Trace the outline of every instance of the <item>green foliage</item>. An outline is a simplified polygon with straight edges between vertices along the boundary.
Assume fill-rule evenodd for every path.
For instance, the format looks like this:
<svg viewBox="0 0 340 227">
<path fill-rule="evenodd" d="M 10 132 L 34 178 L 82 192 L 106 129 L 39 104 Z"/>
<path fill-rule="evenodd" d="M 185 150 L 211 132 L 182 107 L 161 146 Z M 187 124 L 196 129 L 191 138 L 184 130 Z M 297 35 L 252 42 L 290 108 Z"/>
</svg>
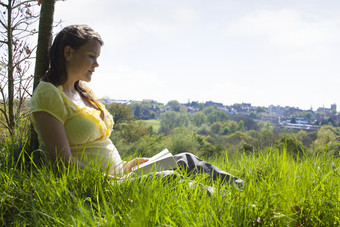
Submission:
<svg viewBox="0 0 340 227">
<path fill-rule="evenodd" d="M 238 122 L 243 121 L 244 127 L 248 130 L 257 130 L 258 128 L 257 123 L 252 119 L 248 116 L 240 114 L 238 114 L 234 116 L 233 115 L 232 120 L 233 120 Z"/>
<path fill-rule="evenodd" d="M 137 119 L 141 119 L 141 109 L 139 105 L 135 107 L 134 114 Z"/>
<path fill-rule="evenodd" d="M 141 102 L 134 102 L 127 106 L 131 107 L 135 117 L 138 119 L 148 120 L 149 119 L 154 119 L 159 115 L 162 108 L 164 108 L 165 107 L 161 104 L 155 101 L 151 100 L 144 100 Z"/>
<path fill-rule="evenodd" d="M 259 130 L 264 129 L 268 129 L 273 130 L 273 126 L 271 125 L 270 121 L 261 121 L 257 123 L 258 128 Z"/>
<path fill-rule="evenodd" d="M 334 127 L 338 126 L 335 120 L 331 117 L 327 117 L 323 119 L 320 123 L 320 125 L 323 125 L 321 126 L 325 125 L 334 126 Z"/>
<path fill-rule="evenodd" d="M 246 153 L 250 153 L 254 151 L 254 147 L 252 145 L 245 143 L 242 145 L 241 151 L 245 152 Z"/>
<path fill-rule="evenodd" d="M 1 148 L 2 148 L 0 152 L 1 155 L 0 164 L 1 167 L 8 167 L 21 160 L 22 156 L 20 155 L 25 154 L 25 147 L 27 143 L 27 141 L 24 141 L 20 139 L 18 140 L 14 140 L 11 138 L 9 138 L 1 144 Z"/>
<path fill-rule="evenodd" d="M 260 132 L 260 142 L 261 140 L 260 146 L 261 148 L 270 147 L 274 144 L 275 140 L 274 134 L 272 130 L 273 129 L 263 128 L 262 128 Z"/>
<path fill-rule="evenodd" d="M 161 121 L 160 133 L 168 134 L 171 130 L 176 128 L 179 127 L 187 127 L 189 123 L 189 118 L 187 113 L 181 113 L 173 111 L 162 113 L 160 117 Z"/>
<path fill-rule="evenodd" d="M 340 144 L 339 137 L 335 140 L 337 141 L 333 141 L 332 144 L 331 142 L 325 151 L 328 152 L 326 153 L 332 155 L 337 156 L 339 157 L 340 155 Z"/>
<path fill-rule="evenodd" d="M 120 125 L 119 130 L 116 130 L 112 132 L 111 138 L 114 140 L 113 138 L 118 137 L 123 140 L 125 141 L 123 142 L 131 143 L 136 141 L 141 137 L 150 134 L 150 133 L 149 129 L 145 126 L 144 122 L 140 121 L 134 121 L 132 122 L 127 122 L 123 124 Z"/>
<path fill-rule="evenodd" d="M 252 130 L 245 132 L 245 133 L 247 137 L 248 138 L 252 138 L 248 140 L 249 144 L 250 145 L 255 149 L 261 149 L 262 147 L 262 141 L 261 137 L 260 132 L 253 130 Z M 252 141 L 249 141 L 250 140 Z"/>
<path fill-rule="evenodd" d="M 151 157 L 167 147 L 166 142 L 166 137 L 162 134 L 158 135 L 146 135 L 142 137 L 139 138 L 137 142 L 131 143 L 119 143 L 117 146 L 118 149 L 123 158 L 136 157 Z"/>
<path fill-rule="evenodd" d="M 244 132 L 245 131 L 244 124 L 243 120 L 242 120 L 238 122 L 238 127 L 239 131 Z"/>
<path fill-rule="evenodd" d="M 239 131 L 236 132 L 226 137 L 227 138 L 227 142 L 234 144 L 238 144 L 239 143 L 246 138 L 246 135 L 243 133 Z"/>
<path fill-rule="evenodd" d="M 155 140 L 159 142 L 159 140 L 155 139 L 149 135 L 153 133 L 153 128 L 146 125 L 144 121 L 135 120 L 133 116 L 131 107 L 123 104 L 114 103 L 108 106 L 108 111 L 112 114 L 115 121 L 115 126 L 112 133 L 111 132 L 110 138 L 118 149 L 123 154 L 131 154 L 135 153 L 140 154 L 144 154 L 152 144 Z M 139 141 L 143 138 L 144 141 Z"/>
<path fill-rule="evenodd" d="M 330 154 L 337 155 L 339 155 L 340 148 L 339 144 L 340 128 L 336 128 L 332 126 L 323 126 L 318 130 L 317 135 L 317 137 L 313 144 L 314 147 L 316 152 L 326 152 Z"/>
<path fill-rule="evenodd" d="M 197 130 L 197 133 L 201 135 L 207 135 L 211 134 L 210 127 L 206 124 L 202 124 L 201 127 L 200 126 Z"/>
<path fill-rule="evenodd" d="M 197 112 L 191 115 L 191 121 L 195 126 L 200 127 L 204 124 L 206 124 L 208 119 L 207 118 L 206 113 L 205 115 L 202 111 L 198 111 L 200 112 Z"/>
<path fill-rule="evenodd" d="M 259 106 L 255 108 L 256 115 L 257 114 L 262 113 L 266 113 L 267 111 L 265 107 L 261 107 Z"/>
<path fill-rule="evenodd" d="M 213 122 L 215 123 L 211 124 L 210 129 L 212 133 L 218 134 L 220 132 L 221 128 L 221 123 L 219 122 Z"/>
<path fill-rule="evenodd" d="M 132 154 L 140 150 L 138 147 L 141 138 L 150 136 L 153 133 L 145 126 L 144 122 L 140 121 L 133 121 L 131 122 L 127 122 L 123 124 L 118 128 L 120 129 L 115 129 L 111 134 L 110 138 L 122 155 L 123 154 Z"/>
<path fill-rule="evenodd" d="M 181 106 L 179 111 L 182 113 L 187 113 L 188 112 L 187 108 L 183 105 L 184 106 Z"/>
<path fill-rule="evenodd" d="M 293 133 L 293 130 L 279 131 L 275 130 L 269 121 L 256 123 L 248 117 L 244 116 L 234 116 L 233 120 L 217 121 L 210 124 L 207 115 L 214 113 L 218 109 L 214 106 L 203 109 L 206 111 L 201 111 L 193 114 L 189 114 L 184 112 L 176 112 L 172 111 L 163 113 L 160 120 L 144 121 L 149 122 L 144 131 L 145 133 L 136 134 L 135 139 L 127 139 L 135 144 L 128 144 L 126 139 L 122 139 L 121 135 L 129 135 L 128 131 L 129 127 L 125 129 L 126 133 L 116 132 L 116 136 L 111 136 L 115 144 L 125 153 L 130 154 L 139 150 L 136 142 L 140 138 L 151 133 L 160 133 L 169 134 L 171 130 L 181 127 L 185 127 L 196 133 L 205 137 L 205 141 L 211 145 L 206 145 L 206 150 L 202 144 L 196 152 L 204 152 L 205 149 L 208 155 L 213 148 L 208 146 L 223 145 L 231 155 L 240 151 L 250 152 L 256 152 L 260 150 L 272 147 L 283 142 L 280 136 Z M 329 126 L 323 126 L 319 133 L 319 139 L 317 139 L 317 135 L 315 131 L 310 132 L 302 131 L 295 134 L 297 139 L 302 142 L 303 151 L 307 154 L 311 154 L 316 152 L 327 151 L 328 153 L 337 154 L 337 144 L 334 140 L 339 133 L 336 128 Z M 326 131 L 330 129 L 330 134 L 335 134 L 329 139 L 325 139 Z M 248 127 L 256 129 L 257 130 L 249 130 Z M 221 152 L 225 153 L 226 151 Z"/>
<path fill-rule="evenodd" d="M 285 150 L 286 150 L 287 153 L 293 155 L 294 157 L 298 157 L 302 158 L 305 154 L 305 149 L 303 145 L 294 135 L 288 134 L 286 135 L 282 135 L 279 140 L 280 141 L 277 141 L 275 145 L 280 151 Z"/>
<path fill-rule="evenodd" d="M 170 152 L 174 154 L 182 153 L 183 152 L 187 152 L 197 154 L 200 145 L 194 133 L 191 131 L 185 128 L 177 128 L 173 130 L 172 130 L 168 138 L 168 141 L 167 146 Z"/>
<path fill-rule="evenodd" d="M 317 138 L 317 131 L 308 132 L 301 130 L 299 132 L 295 134 L 298 139 L 299 140 L 303 143 L 304 147 L 309 148 L 310 148 L 313 143 Z"/>
<path fill-rule="evenodd" d="M 255 111 L 251 111 L 249 114 L 249 117 L 253 119 L 257 119 L 258 116 Z"/>
<path fill-rule="evenodd" d="M 119 127 L 120 124 L 124 122 L 133 120 L 134 118 L 133 112 L 131 107 L 123 104 L 117 103 L 113 103 L 108 106 L 107 105 L 107 109 L 111 114 L 115 123 L 114 127 Z"/>
<path fill-rule="evenodd" d="M 204 108 L 204 103 L 199 103 L 199 111 L 202 111 Z"/>
<path fill-rule="evenodd" d="M 153 119 L 151 120 L 144 120 L 144 124 L 145 122 L 146 127 L 150 127 L 152 128 L 152 132 L 154 133 L 158 133 L 158 132 L 160 128 L 160 120 Z"/>
<path fill-rule="evenodd" d="M 219 157 L 226 152 L 226 148 L 225 146 L 221 144 L 213 145 L 209 143 L 206 143 L 205 145 L 201 147 L 198 156 L 207 159 L 205 158 Z"/>
<path fill-rule="evenodd" d="M 180 107 L 181 107 L 179 102 L 176 100 L 172 100 L 168 102 L 167 105 L 168 106 L 174 111 L 178 112 L 180 111 Z"/>
<path fill-rule="evenodd" d="M 208 122 L 211 124 L 218 121 L 222 122 L 225 121 L 229 120 L 229 115 L 226 113 L 220 110 L 214 105 L 203 109 L 203 113 L 206 114 Z"/>
<path fill-rule="evenodd" d="M 18 120 L 15 130 L 15 134 L 11 135 L 4 133 L 0 136 L 0 157 L 5 157 L 6 155 L 6 160 L 4 159 L 0 160 L 1 164 L 0 165 L 3 165 L 5 161 L 6 162 L 10 161 L 11 162 L 15 162 L 21 158 L 20 156 L 21 154 L 26 152 L 29 146 L 29 135 L 30 123 L 28 119 L 29 118 L 23 118 Z M 42 158 L 37 156 L 40 151 L 33 151 L 35 152 L 32 152 L 36 154 L 36 158 Z"/>
<path fill-rule="evenodd" d="M 14 128 L 9 128 L 8 125 L 8 117 L 6 120 L 6 115 L 4 109 L 5 107 L 8 111 L 8 105 L 4 106 L 4 104 L 3 100 L 0 100 L 0 141 L 5 141 L 7 137 L 12 136 L 13 138 L 17 138 L 19 134 L 23 134 L 24 131 L 26 133 L 25 127 L 29 126 L 29 121 L 27 117 L 26 117 L 29 111 L 29 108 L 27 104 L 28 103 L 27 101 L 23 99 L 23 100 L 14 99 L 13 101 L 14 107 L 14 112 L 15 124 Z"/>
<path fill-rule="evenodd" d="M 317 138 L 315 141 L 315 145 L 318 146 L 326 145 L 334 141 L 339 134 L 339 129 L 335 128 L 331 126 L 324 126 L 322 127 L 321 127 L 317 134 Z"/>
<path fill-rule="evenodd" d="M 239 124 L 238 126 L 237 122 L 233 121 L 226 121 L 228 122 L 224 122 L 224 124 L 222 126 L 223 135 L 228 135 L 234 133 L 239 130 Z"/>
<path fill-rule="evenodd" d="M 164 112 L 156 119 L 162 124 L 148 124 L 149 132 L 168 135 L 171 130 L 180 127 L 185 127 L 200 135 L 205 136 L 209 140 L 211 145 L 223 144 L 229 152 L 236 152 L 240 150 L 252 150 L 256 152 L 259 150 L 274 146 L 278 142 L 281 135 L 296 133 L 297 139 L 302 142 L 304 148 L 304 152 L 310 154 L 327 150 L 330 153 L 336 153 L 336 143 L 329 140 L 325 140 L 325 135 L 319 134 L 319 140 L 317 135 L 317 131 L 303 131 L 297 132 L 295 129 L 281 128 L 274 127 L 269 121 L 254 121 L 255 117 L 264 113 L 265 109 L 259 106 L 253 113 L 254 117 L 238 114 L 233 116 L 231 120 L 227 114 L 217 108 L 217 106 L 210 106 L 205 108 L 197 102 L 188 103 L 187 106 L 196 108 L 202 106 L 198 112 L 193 113 L 183 105 L 182 106 L 175 100 L 169 102 L 167 107 L 171 109 L 170 104 L 174 106 L 180 106 L 179 112 L 173 111 Z M 288 108 L 285 113 L 288 119 L 295 117 L 304 117 L 307 119 L 312 119 L 313 115 L 311 111 L 300 111 L 294 108 Z M 232 137 L 236 138 L 234 134 L 241 131 L 245 136 L 238 140 L 238 142 L 233 141 L 229 143 Z M 242 110 L 241 105 L 235 105 L 234 108 Z M 148 103 L 150 108 L 154 109 L 153 104 Z M 331 139 L 333 139 L 340 133 L 336 133 Z M 157 117 L 156 111 L 154 116 Z M 329 150 L 330 146 L 332 150 Z"/>
<path fill-rule="evenodd" d="M 245 143 L 247 141 L 247 137 L 245 133 L 238 131 L 234 133 L 225 137 L 225 144 L 228 150 L 235 152 L 239 151 L 242 147 L 244 142 Z"/>
</svg>

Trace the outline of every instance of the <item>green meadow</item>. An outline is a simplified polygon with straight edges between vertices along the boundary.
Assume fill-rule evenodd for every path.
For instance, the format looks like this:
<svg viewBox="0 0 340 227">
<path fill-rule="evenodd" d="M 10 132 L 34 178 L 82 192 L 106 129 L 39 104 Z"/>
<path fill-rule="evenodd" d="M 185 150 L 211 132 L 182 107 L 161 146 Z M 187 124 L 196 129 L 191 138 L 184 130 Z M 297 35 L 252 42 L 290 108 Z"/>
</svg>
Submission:
<svg viewBox="0 0 340 227">
<path fill-rule="evenodd" d="M 158 132 L 161 126 L 160 123 L 160 121 L 155 119 L 151 119 L 150 120 L 146 120 L 142 121 L 144 122 L 146 127 L 152 127 L 152 128 L 154 132 Z"/>
<path fill-rule="evenodd" d="M 19 125 L 14 137 L 0 133 L 0 226 L 340 226 L 340 160 L 339 156 L 340 142 L 340 127 L 324 125 L 318 131 L 308 132 L 276 132 L 269 122 L 255 123 L 245 118 L 238 122 L 228 119 L 215 108 L 207 108 L 202 111 L 192 115 L 182 112 L 173 112 L 161 114 L 160 119 L 141 121 L 128 116 L 117 122 L 110 137 L 126 162 L 137 156 L 150 157 L 167 147 L 174 155 L 181 152 L 190 152 L 237 177 L 245 181 L 244 187 L 214 182 L 205 174 L 188 174 L 180 170 L 176 170 L 177 177 L 166 177 L 152 173 L 145 176 L 131 175 L 111 177 L 94 164 L 90 168 L 82 170 L 73 165 L 67 169 L 57 165 L 52 165 L 40 150 L 29 150 L 28 122 Z"/>
<path fill-rule="evenodd" d="M 246 154 L 241 152 L 231 158 L 226 155 L 207 159 L 212 163 L 245 180 L 244 188 L 229 185 L 222 185 L 218 182 L 212 182 L 204 174 L 188 175 L 177 170 L 182 176 L 174 179 L 164 179 L 160 176 L 136 176 L 123 179 L 111 179 L 97 168 L 81 170 L 74 166 L 67 169 L 53 167 L 49 164 L 38 162 L 34 155 L 25 150 L 25 143 L 6 142 L 1 145 L 0 168 L 0 226 L 159 226 L 338 226 L 340 222 L 340 159 L 326 154 L 297 157 L 288 155 L 285 147 L 281 150 L 268 148 L 259 152 Z M 214 192 L 209 192 L 207 186 L 212 186 Z"/>
</svg>

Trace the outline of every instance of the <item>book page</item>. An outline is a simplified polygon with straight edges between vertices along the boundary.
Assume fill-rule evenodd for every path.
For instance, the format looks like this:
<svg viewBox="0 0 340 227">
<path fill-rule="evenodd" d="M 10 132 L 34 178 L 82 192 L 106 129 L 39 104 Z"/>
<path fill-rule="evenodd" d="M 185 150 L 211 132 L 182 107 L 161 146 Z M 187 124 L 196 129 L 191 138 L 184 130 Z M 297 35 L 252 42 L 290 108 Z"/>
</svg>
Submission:
<svg viewBox="0 0 340 227">
<path fill-rule="evenodd" d="M 163 156 L 159 159 L 155 160 L 156 161 L 143 163 L 141 165 L 134 167 L 133 171 L 137 171 L 140 173 L 147 173 L 152 170 L 153 171 L 159 171 L 166 170 L 175 169 L 178 167 L 177 163 L 174 158 L 169 152 L 167 155 Z"/>
<path fill-rule="evenodd" d="M 174 156 L 167 150 L 169 149 L 165 149 L 162 151 L 150 158 L 149 159 L 147 162 L 139 164 L 138 166 L 133 167 L 133 171 L 139 168 L 143 168 L 143 167 L 151 164 L 158 161 L 159 160 L 169 157 L 170 157 Z"/>
<path fill-rule="evenodd" d="M 162 151 L 150 158 L 148 162 L 152 162 L 156 161 L 156 160 L 161 158 L 162 157 L 167 155 L 167 157 L 169 153 L 172 157 L 172 154 L 167 150 L 169 149 L 165 149 Z"/>
</svg>

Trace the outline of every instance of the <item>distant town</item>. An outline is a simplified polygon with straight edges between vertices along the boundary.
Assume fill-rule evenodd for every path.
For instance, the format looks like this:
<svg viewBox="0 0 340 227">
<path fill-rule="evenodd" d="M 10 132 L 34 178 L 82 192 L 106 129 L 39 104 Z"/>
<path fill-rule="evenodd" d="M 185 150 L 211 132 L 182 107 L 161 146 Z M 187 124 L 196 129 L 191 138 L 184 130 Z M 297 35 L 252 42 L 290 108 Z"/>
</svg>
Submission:
<svg viewBox="0 0 340 227">
<path fill-rule="evenodd" d="M 200 103 L 195 101 L 186 103 L 179 103 L 175 100 L 171 101 L 165 105 L 152 100 L 135 101 L 131 100 L 116 100 L 105 98 L 101 100 L 108 105 L 112 103 L 118 103 L 132 106 L 137 103 L 149 103 L 149 108 L 143 110 L 144 119 L 157 118 L 161 113 L 169 111 L 179 111 L 184 108 L 186 112 L 193 114 L 197 112 L 202 108 L 206 108 L 211 106 L 215 106 L 220 110 L 228 114 L 232 120 L 232 116 L 239 115 L 239 114 L 248 116 L 256 121 L 269 121 L 276 129 L 285 128 L 289 128 L 298 130 L 313 131 L 318 129 L 322 125 L 327 124 L 331 124 L 334 126 L 340 126 L 340 116 L 337 112 L 337 104 L 331 104 L 330 108 L 320 107 L 315 110 L 310 109 L 308 110 L 303 110 L 297 107 L 273 105 L 266 107 L 252 106 L 251 103 L 238 103 L 228 106 L 221 103 L 210 101 L 204 103 Z M 176 102 L 178 105 L 177 109 L 171 106 L 170 102 Z M 151 117 L 146 117 L 150 115 Z"/>
</svg>

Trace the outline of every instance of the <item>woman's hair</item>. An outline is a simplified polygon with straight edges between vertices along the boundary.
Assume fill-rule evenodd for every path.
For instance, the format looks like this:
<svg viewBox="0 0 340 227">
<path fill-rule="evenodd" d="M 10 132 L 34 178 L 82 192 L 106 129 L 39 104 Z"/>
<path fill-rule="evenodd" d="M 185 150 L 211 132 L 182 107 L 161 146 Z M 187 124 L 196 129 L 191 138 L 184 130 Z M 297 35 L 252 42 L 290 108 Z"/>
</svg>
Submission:
<svg viewBox="0 0 340 227">
<path fill-rule="evenodd" d="M 43 81 L 52 83 L 56 86 L 63 85 L 66 81 L 68 76 L 66 69 L 66 60 L 64 56 L 64 50 L 66 46 L 70 46 L 73 49 L 78 49 L 89 41 L 94 40 L 98 41 L 102 45 L 104 44 L 99 34 L 87 25 L 72 25 L 66 27 L 59 32 L 55 38 L 52 45 L 50 49 L 50 67 L 46 74 L 42 79 Z M 78 80 L 74 86 L 79 93 L 84 98 L 91 104 L 95 107 L 102 111 L 100 107 L 96 101 L 81 85 Z"/>
</svg>

